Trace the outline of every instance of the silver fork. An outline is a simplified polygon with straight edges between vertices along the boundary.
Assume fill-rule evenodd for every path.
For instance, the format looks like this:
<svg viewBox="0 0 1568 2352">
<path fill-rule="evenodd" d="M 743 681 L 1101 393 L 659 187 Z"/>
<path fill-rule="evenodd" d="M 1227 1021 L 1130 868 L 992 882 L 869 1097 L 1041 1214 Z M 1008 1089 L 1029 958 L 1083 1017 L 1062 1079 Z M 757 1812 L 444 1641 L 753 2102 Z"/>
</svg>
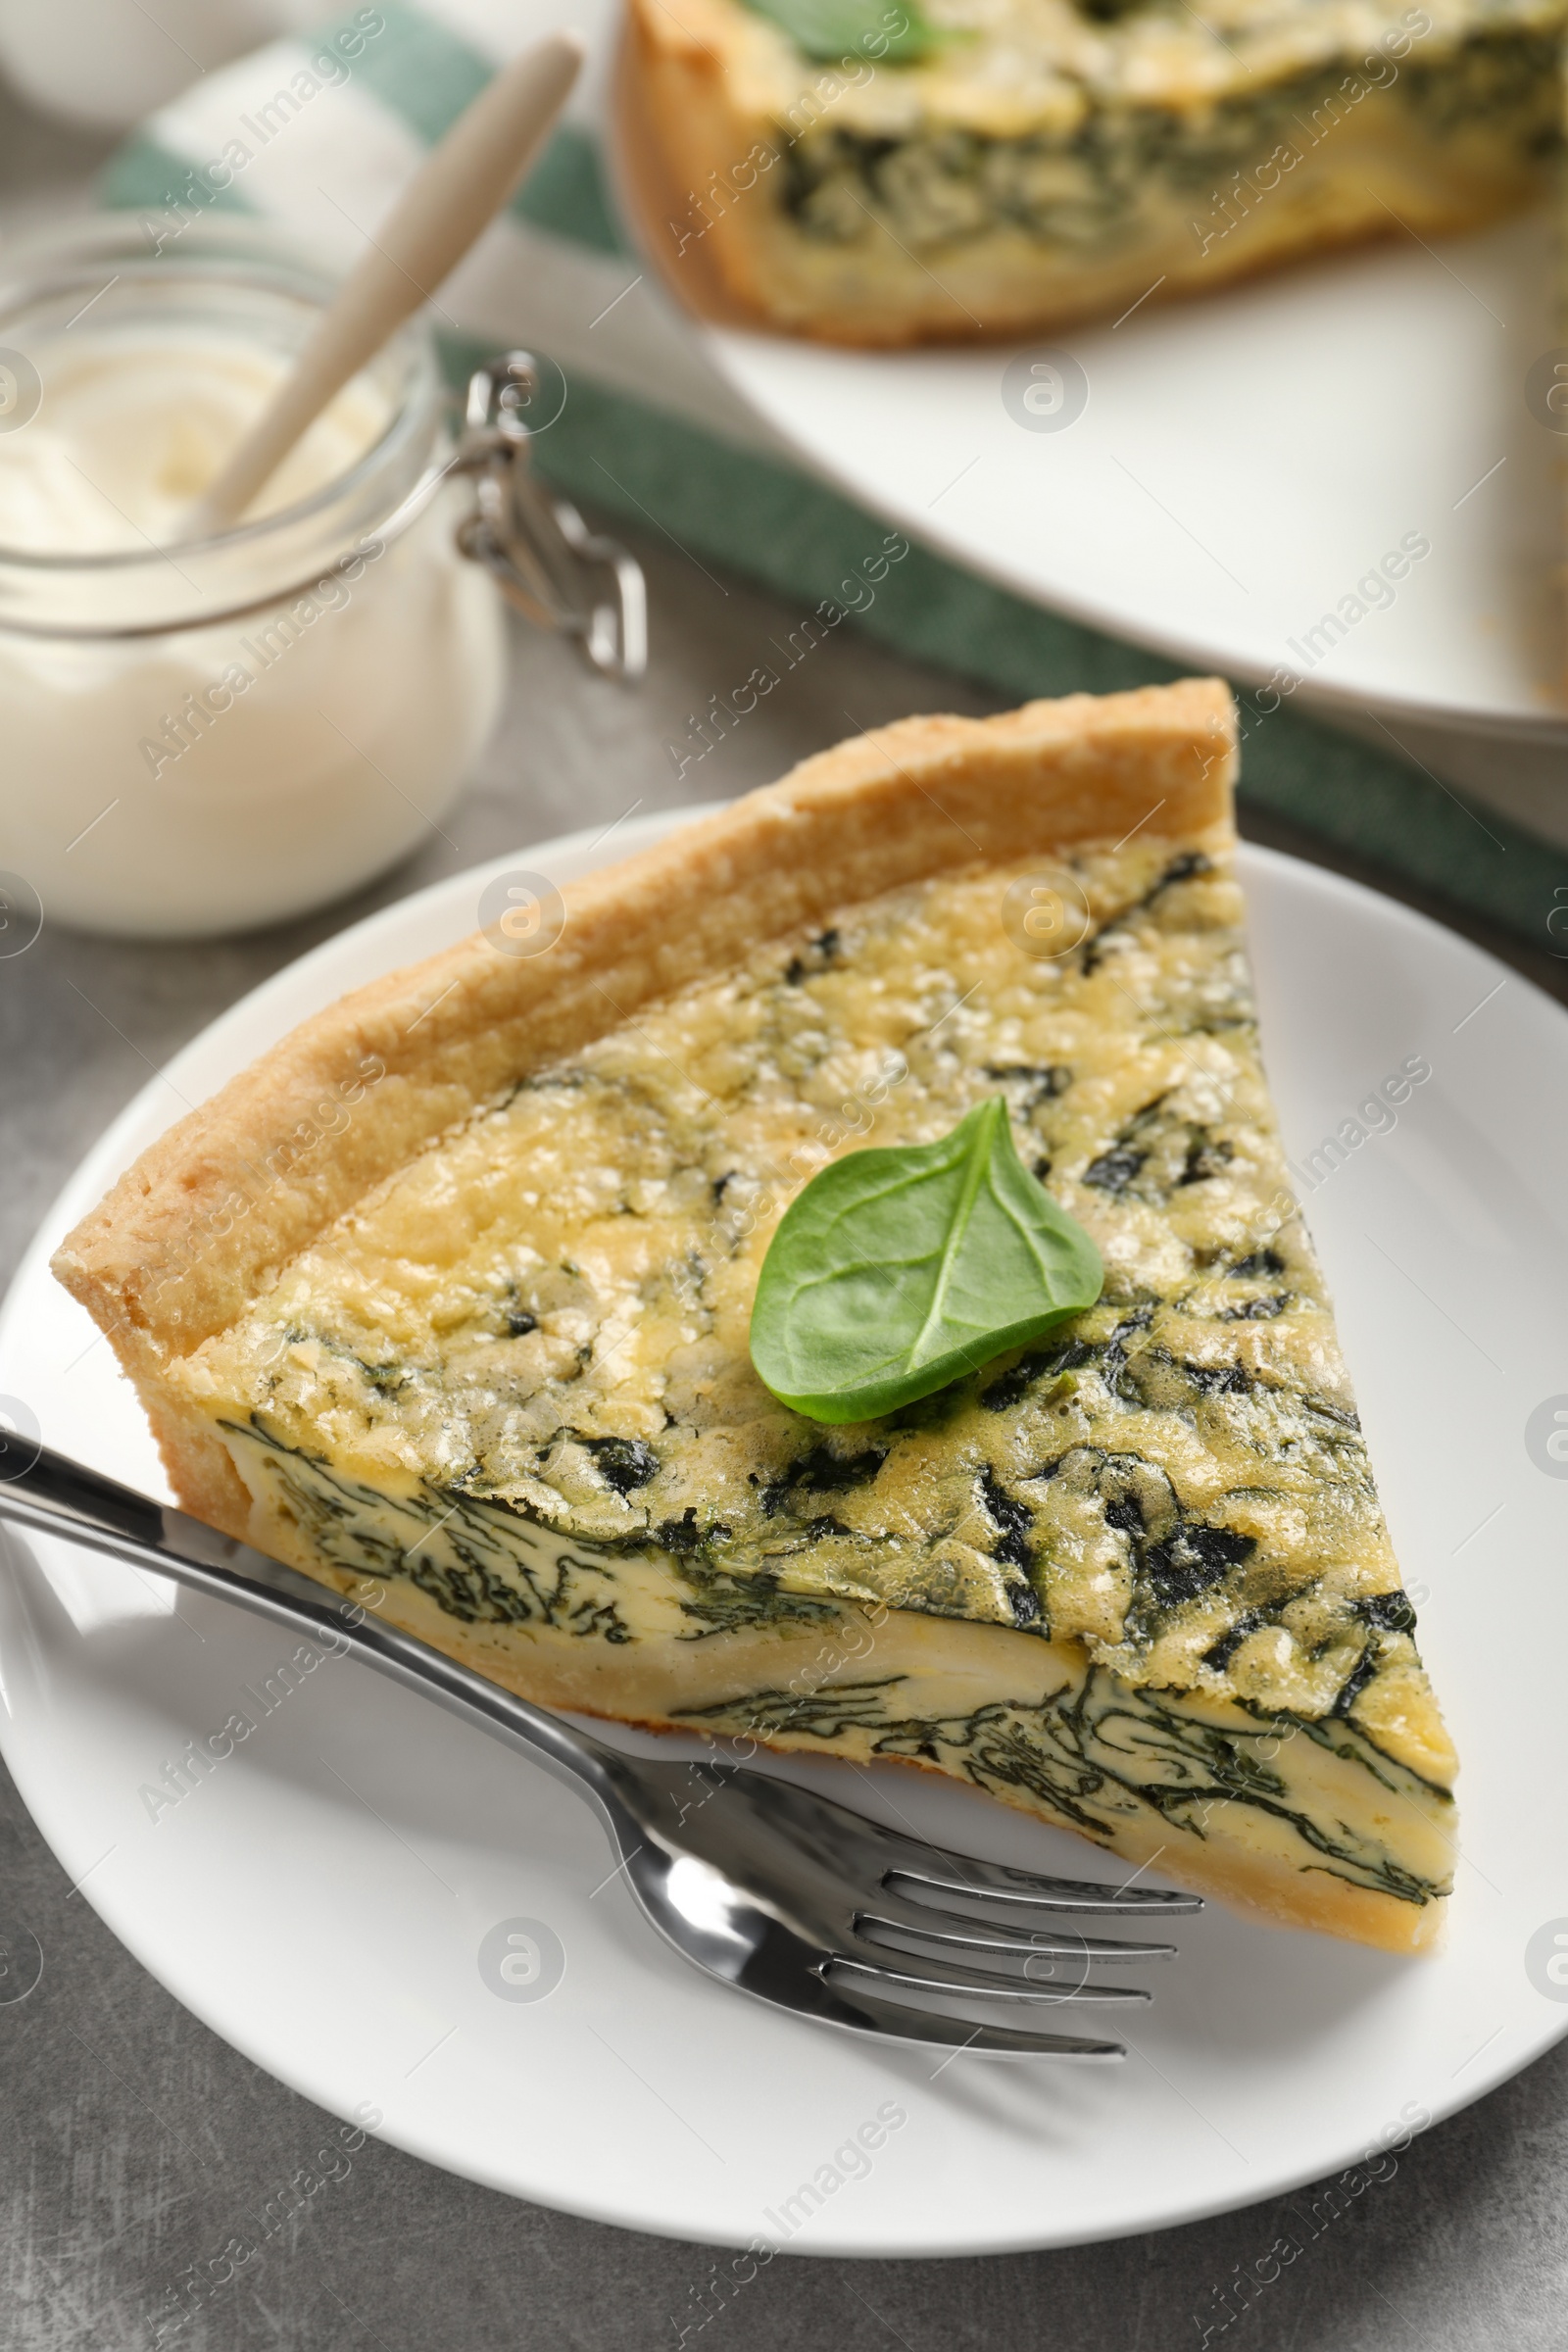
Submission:
<svg viewBox="0 0 1568 2352">
<path fill-rule="evenodd" d="M 1104 2060 L 1126 2055 L 1120 2042 L 980 2021 L 956 2012 L 1006 2003 L 1027 2013 L 1093 2002 L 1120 2008 L 1150 1998 L 1142 1989 L 1091 1980 L 1093 1967 L 1172 1958 L 1173 1945 L 1088 1937 L 1067 1923 L 1086 1916 L 1138 1914 L 1151 1925 L 1202 1907 L 1199 1897 L 1148 1886 L 1113 1887 L 1038 1875 L 945 1851 L 882 1827 L 797 1786 L 726 1760 L 721 1749 L 695 1761 L 632 1757 L 509 1692 L 290 1567 L 51 1451 L 0 1431 L 0 1516 L 36 1532 L 62 1536 L 335 1644 L 513 1744 L 590 1799 L 608 1831 L 627 1882 L 649 1919 L 685 1957 L 717 1979 L 800 2016 L 896 2040 L 988 2053 Z"/>
</svg>

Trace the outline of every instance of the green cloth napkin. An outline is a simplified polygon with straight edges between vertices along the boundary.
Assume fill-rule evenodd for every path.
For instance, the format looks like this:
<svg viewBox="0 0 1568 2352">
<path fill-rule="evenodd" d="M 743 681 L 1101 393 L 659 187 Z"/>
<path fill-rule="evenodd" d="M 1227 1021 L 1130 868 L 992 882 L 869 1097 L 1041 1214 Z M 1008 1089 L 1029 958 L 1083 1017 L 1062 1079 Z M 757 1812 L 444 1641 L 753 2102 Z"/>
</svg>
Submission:
<svg viewBox="0 0 1568 2352">
<path fill-rule="evenodd" d="M 448 361 L 460 376 L 482 352 L 520 339 L 560 361 L 570 388 L 562 416 L 536 446 L 541 472 L 591 510 L 662 531 L 686 551 L 811 608 L 836 592 L 884 526 L 777 452 L 681 338 L 647 288 L 607 188 L 591 110 L 560 130 L 509 212 L 439 298 Z M 379 0 L 308 35 L 276 42 L 203 79 L 147 124 L 110 163 L 100 190 L 107 203 L 140 211 L 152 248 L 210 209 L 269 217 L 350 257 L 419 161 L 498 64 L 561 12 L 531 0 Z M 1282 709 L 1264 717 L 1243 690 L 1243 801 L 1546 954 L 1556 950 L 1547 919 L 1568 895 L 1568 855 L 1487 808 L 1484 822 L 1426 772 Z M 1123 688 L 1179 674 L 1160 658 L 1037 608 L 917 546 L 888 575 L 856 625 L 905 655 L 958 673 L 1011 698 Z"/>
</svg>

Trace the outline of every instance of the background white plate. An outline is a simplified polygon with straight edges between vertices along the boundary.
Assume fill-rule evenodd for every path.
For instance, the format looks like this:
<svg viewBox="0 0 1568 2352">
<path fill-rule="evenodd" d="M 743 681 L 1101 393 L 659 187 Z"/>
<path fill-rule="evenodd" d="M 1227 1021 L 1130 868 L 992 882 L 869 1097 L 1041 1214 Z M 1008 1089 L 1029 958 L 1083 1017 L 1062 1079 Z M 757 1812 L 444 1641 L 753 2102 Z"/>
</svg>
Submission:
<svg viewBox="0 0 1568 2352">
<path fill-rule="evenodd" d="M 1325 705 L 1546 737 L 1568 749 L 1558 598 L 1564 443 L 1533 419 L 1524 401 L 1527 369 L 1562 339 L 1554 324 L 1550 224 L 1540 215 L 1431 248 L 1409 235 L 1165 308 L 1149 302 L 1119 322 L 1061 329 L 1026 347 L 1066 349 L 1088 375 L 1088 408 L 1065 430 L 1026 430 L 1003 404 L 1002 378 L 1016 350 L 994 346 L 871 355 L 713 326 L 702 330 L 710 357 L 735 388 L 816 468 L 917 537 L 1021 595 L 1196 666 L 1257 683 L 1281 666 L 1307 679 L 1299 698 Z M 1369 611 L 1318 661 L 1303 639 L 1408 532 L 1431 542 L 1387 608 Z"/>
<path fill-rule="evenodd" d="M 1522 1435 L 1529 1413 L 1567 1380 L 1568 1022 L 1552 1003 L 1455 937 L 1342 880 L 1254 849 L 1243 853 L 1269 1060 L 1292 1150 L 1308 1151 L 1412 1053 L 1433 1063 L 1393 1133 L 1365 1143 L 1310 1200 L 1401 1560 L 1423 1609 L 1423 1642 L 1462 1752 L 1464 1855 L 1446 1954 L 1413 1964 L 1209 1912 L 1188 1923 L 1123 2069 L 1085 2070 L 873 2050 L 714 1987 L 663 1947 L 632 1908 L 588 1811 L 521 1759 L 353 1664 L 324 1663 L 181 1802 L 151 1820 L 139 1792 L 191 1737 L 218 1729 L 290 1653 L 264 1624 L 55 1543 L 8 1543 L 15 1568 L 0 1580 L 0 1745 L 45 1836 L 105 1921 L 178 1998 L 255 2062 L 342 2117 L 376 2108 L 396 2144 L 464 2176 L 588 2216 L 712 2242 L 785 2239 L 794 2251 L 912 2256 L 1061 2244 L 1151 2228 L 1255 2201 L 1356 2161 L 1379 2136 L 1461 2106 L 1543 2051 L 1568 2027 L 1562 1993 L 1525 1965 L 1529 1940 L 1568 1906 L 1560 1844 L 1568 1773 L 1560 1711 L 1568 1592 L 1560 1564 L 1568 1488 L 1533 1465 Z M 165 1491 L 138 1408 L 88 1323 L 46 1275 L 45 1252 L 135 1152 L 310 1009 L 471 929 L 483 882 L 519 863 L 564 880 L 596 862 L 586 834 L 442 883 L 346 932 L 270 982 L 199 1037 L 117 1122 L 58 1202 L 0 1317 L 0 1390 L 26 1401 L 50 1442 L 149 1490 Z M 921 1775 L 801 1765 L 818 1786 L 993 1856 L 1106 1876 L 1095 1850 Z M 565 1948 L 564 1979 L 538 2003 L 499 1999 L 480 1975 L 479 1945 L 498 1922 L 543 1920 Z M 890 2099 L 904 2117 L 869 2165 L 834 2155 Z M 824 2201 L 793 2233 L 782 2206 L 814 2178 Z M 669 816 L 624 827 L 616 855 L 657 838 Z"/>
</svg>

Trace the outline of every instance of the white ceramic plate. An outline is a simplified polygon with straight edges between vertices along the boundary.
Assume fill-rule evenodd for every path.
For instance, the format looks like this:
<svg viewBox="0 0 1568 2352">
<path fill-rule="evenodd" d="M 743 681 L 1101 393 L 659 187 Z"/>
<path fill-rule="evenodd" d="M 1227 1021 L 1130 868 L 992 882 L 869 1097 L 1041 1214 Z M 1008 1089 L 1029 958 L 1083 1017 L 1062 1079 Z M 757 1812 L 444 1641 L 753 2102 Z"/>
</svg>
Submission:
<svg viewBox="0 0 1568 2352">
<path fill-rule="evenodd" d="M 701 330 L 719 370 L 811 465 L 909 533 L 1025 597 L 1198 667 L 1259 683 L 1280 667 L 1302 678 L 1301 699 L 1349 710 L 1548 737 L 1568 747 L 1554 568 L 1560 562 L 1562 444 L 1525 407 L 1530 365 L 1563 339 L 1552 320 L 1553 263 L 1547 222 L 1540 216 L 1431 248 L 1406 235 L 1190 302 L 1144 306 L 1124 319 L 1039 336 L 1028 351 L 1066 350 L 1087 376 L 1088 406 L 1065 429 L 1027 429 L 1003 402 L 1003 377 L 1017 351 L 997 347 L 868 355 L 727 328 Z M 1410 534 L 1431 546 L 1395 587 L 1356 588 Z"/>
<path fill-rule="evenodd" d="M 1260 2200 L 1357 2161 L 1375 2140 L 1470 2100 L 1538 2055 L 1568 2027 L 1568 1993 L 1526 1954 L 1568 1905 L 1560 1860 L 1568 1767 L 1560 1718 L 1568 1591 L 1560 1566 L 1568 1486 L 1533 1465 L 1524 1425 L 1566 1380 L 1560 1337 L 1568 1311 L 1568 1023 L 1557 1006 L 1458 939 L 1353 885 L 1250 849 L 1244 860 L 1270 1063 L 1291 1147 L 1299 1158 L 1412 1054 L 1433 1065 L 1392 1132 L 1364 1142 L 1310 1199 L 1399 1552 L 1423 1612 L 1424 1645 L 1463 1756 L 1464 1858 L 1445 1955 L 1414 1964 L 1209 1912 L 1188 1923 L 1124 2068 L 1085 2069 L 873 2049 L 716 1987 L 664 1948 L 631 1906 L 589 1812 L 523 1760 L 354 1664 L 325 1663 L 273 1703 L 252 1738 L 154 1821 L 140 1792 L 187 1741 L 258 1703 L 291 1645 L 263 1623 L 55 1543 L 10 1544 L 16 1568 L 0 1580 L 0 1744 L 47 1839 L 108 1924 L 175 1996 L 253 2060 L 339 2116 L 379 2109 L 384 2136 L 454 2173 L 599 2219 L 719 2244 L 763 2237 L 800 2251 L 917 2256 L 1063 2244 L 1148 2229 Z M 586 834 L 440 884 L 329 942 L 224 1015 L 131 1105 L 74 1177 L 19 1276 L 0 1323 L 0 1389 L 26 1401 L 50 1443 L 152 1491 L 163 1483 L 138 1408 L 84 1317 L 47 1276 L 45 1252 L 137 1151 L 294 1022 L 334 996 L 469 931 L 483 882 L 515 863 L 565 879 L 595 862 Z M 819 1787 L 994 1857 L 1105 1876 L 1095 1850 L 921 1775 L 801 1765 Z M 545 1923 L 564 1950 L 564 1976 L 546 1999 L 502 1999 L 480 1969 L 485 1937 L 516 1919 Z M 851 2143 L 879 2111 L 901 2118 L 868 2159 Z M 657 838 L 664 817 L 626 827 L 617 852 Z"/>
</svg>

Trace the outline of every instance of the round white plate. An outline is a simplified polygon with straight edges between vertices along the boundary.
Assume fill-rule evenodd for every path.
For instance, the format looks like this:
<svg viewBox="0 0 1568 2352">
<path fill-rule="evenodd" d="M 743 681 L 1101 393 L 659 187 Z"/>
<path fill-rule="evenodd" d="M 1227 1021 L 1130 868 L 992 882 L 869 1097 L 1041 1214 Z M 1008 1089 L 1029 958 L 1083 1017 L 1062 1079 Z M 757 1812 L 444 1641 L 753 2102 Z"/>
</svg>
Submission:
<svg viewBox="0 0 1568 2352">
<path fill-rule="evenodd" d="M 1004 376 L 1019 351 L 996 346 L 871 355 L 710 325 L 705 345 L 726 379 L 818 470 L 912 535 L 1026 598 L 1196 666 L 1257 684 L 1281 669 L 1302 680 L 1298 701 L 1455 723 L 1568 742 L 1555 567 L 1561 563 L 1563 443 L 1528 412 L 1524 381 L 1533 362 L 1563 340 L 1552 319 L 1554 266 L 1547 220 L 1539 216 L 1431 248 L 1408 235 L 1180 304 L 1147 303 L 1119 322 L 1061 329 L 1021 348 L 1045 358 L 1065 351 L 1087 377 L 1087 407 L 1063 429 L 1030 429 L 1004 401 Z M 1415 540 L 1430 548 L 1398 580 L 1360 585 Z"/>
<path fill-rule="evenodd" d="M 634 1909 L 587 1809 L 522 1759 L 355 1664 L 325 1661 L 287 1691 L 276 1675 L 292 1646 L 265 1623 L 57 1543 L 8 1541 L 14 1566 L 0 1581 L 0 1745 L 43 1834 L 109 1926 L 176 1997 L 254 2061 L 339 2116 L 369 2115 L 400 2147 L 471 2179 L 595 2218 L 719 2244 L 761 2238 L 797 2251 L 922 2256 L 1064 2244 L 1174 2223 L 1279 2194 L 1475 2097 L 1542 2052 L 1568 2027 L 1568 1990 L 1545 1971 L 1568 1896 L 1560 1859 L 1568 1766 L 1561 1727 L 1568 1591 L 1560 1566 L 1568 1486 L 1526 1451 L 1526 1421 L 1568 1381 L 1560 1335 L 1568 1318 L 1568 1023 L 1556 1005 L 1460 940 L 1360 888 L 1251 849 L 1244 861 L 1270 1064 L 1291 1148 L 1300 1160 L 1411 1054 L 1432 1063 L 1392 1131 L 1364 1141 L 1309 1198 L 1400 1556 L 1422 1609 L 1424 1646 L 1464 1759 L 1462 1862 L 1446 1951 L 1410 1963 L 1210 1911 L 1188 1923 L 1119 2069 L 894 2052 L 790 2019 L 705 1980 L 662 1945 Z M 484 881 L 519 863 L 564 880 L 596 862 L 586 834 L 442 883 L 350 930 L 269 982 L 189 1046 L 126 1111 L 74 1178 L 19 1276 L 0 1322 L 0 1390 L 27 1403 L 49 1442 L 150 1491 L 166 1492 L 137 1405 L 85 1318 L 47 1276 L 46 1251 L 141 1147 L 310 1010 L 471 930 Z M 874 1777 L 828 1763 L 797 1768 L 821 1787 L 990 1856 L 1105 1877 L 1104 1858 L 976 1794 L 890 1767 Z M 519 1919 L 545 1924 L 564 1954 L 564 1976 L 541 2000 L 503 1998 L 493 1933 Z M 239 1711 L 260 1723 L 252 1738 L 154 1819 L 143 1792 L 189 1740 Z M 616 855 L 654 839 L 673 818 L 626 826 Z"/>
</svg>

